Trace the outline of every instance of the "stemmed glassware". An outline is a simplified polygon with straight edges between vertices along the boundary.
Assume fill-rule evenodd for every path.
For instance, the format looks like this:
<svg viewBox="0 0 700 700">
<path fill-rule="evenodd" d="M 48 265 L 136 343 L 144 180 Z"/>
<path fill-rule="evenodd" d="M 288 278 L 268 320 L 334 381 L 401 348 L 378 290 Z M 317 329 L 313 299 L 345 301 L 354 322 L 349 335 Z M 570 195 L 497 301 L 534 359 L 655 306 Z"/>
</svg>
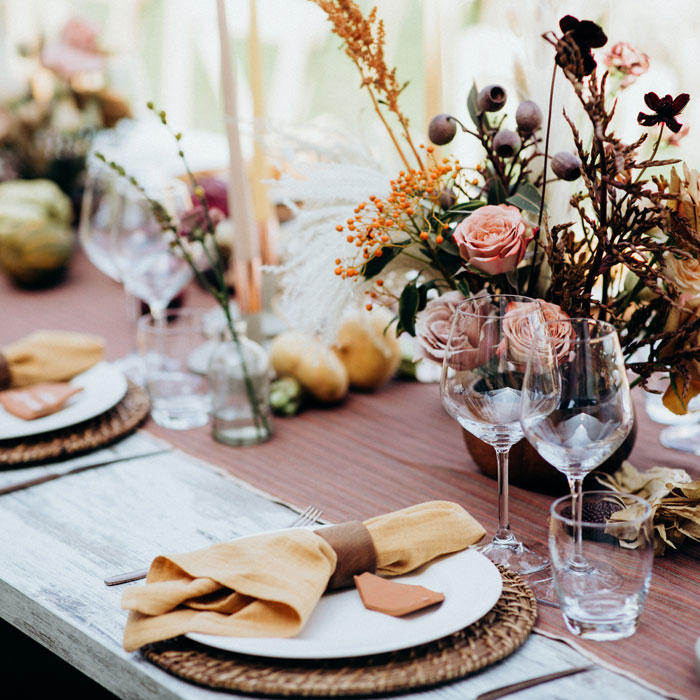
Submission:
<svg viewBox="0 0 700 700">
<path fill-rule="evenodd" d="M 122 211 L 119 225 L 114 227 L 112 233 L 112 247 L 115 263 L 126 291 L 147 304 L 154 319 L 161 320 L 169 303 L 192 279 L 192 270 L 186 260 L 174 251 L 171 242 L 152 213 L 149 201 L 135 188 L 128 188 L 122 194 Z M 179 181 L 174 181 L 158 189 L 153 198 L 161 203 L 176 222 L 181 213 L 190 207 L 191 203 L 187 186 Z"/>
<path fill-rule="evenodd" d="M 172 252 L 143 195 L 129 183 L 122 181 L 109 169 L 96 166 L 88 173 L 82 203 L 78 234 L 81 246 L 92 263 L 105 274 L 123 285 L 126 293 L 126 312 L 135 340 L 138 309 L 142 301 L 148 304 L 153 316 L 161 319 L 169 303 L 191 279 L 192 273 L 188 264 Z M 156 195 L 176 220 L 179 213 L 191 206 L 189 191 L 183 182 L 176 180 L 159 189 Z M 131 380 L 143 384 L 142 360 L 134 348 L 132 352 L 115 362 Z"/>
<path fill-rule="evenodd" d="M 440 386 L 442 402 L 448 414 L 473 435 L 495 448 L 498 464 L 499 524 L 492 541 L 480 549 L 489 559 L 521 574 L 530 574 L 547 567 L 548 559 L 524 545 L 510 530 L 508 506 L 508 455 L 511 447 L 523 437 L 520 421 L 521 394 L 525 365 L 536 326 L 545 322 L 538 302 L 532 298 L 513 295 L 494 295 L 480 294 L 464 301 L 456 308 L 444 355 Z"/>
<path fill-rule="evenodd" d="M 631 394 L 617 332 L 610 323 L 590 319 L 547 320 L 540 328 L 530 355 L 524 379 L 521 406 L 521 424 L 524 435 L 542 457 L 567 477 L 572 497 L 572 521 L 582 522 L 582 483 L 585 476 L 609 457 L 619 448 L 631 430 L 634 418 Z M 606 586 L 612 589 L 617 585 L 617 577 L 604 562 L 587 561 L 582 554 L 581 530 L 579 526 L 574 533 L 575 545 L 568 564 L 571 575 L 577 577 L 579 590 L 589 585 L 599 591 Z M 551 592 L 537 595 L 538 599 L 553 599 Z"/>
</svg>

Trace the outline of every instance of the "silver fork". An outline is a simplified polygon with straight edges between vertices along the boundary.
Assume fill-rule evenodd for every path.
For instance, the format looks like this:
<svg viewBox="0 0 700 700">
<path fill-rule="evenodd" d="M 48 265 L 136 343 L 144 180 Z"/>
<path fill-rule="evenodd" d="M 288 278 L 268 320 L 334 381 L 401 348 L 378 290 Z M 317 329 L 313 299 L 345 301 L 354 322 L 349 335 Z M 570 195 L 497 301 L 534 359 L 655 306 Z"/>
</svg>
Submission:
<svg viewBox="0 0 700 700">
<path fill-rule="evenodd" d="M 320 508 L 308 506 L 286 527 L 291 528 L 302 527 L 313 524 L 320 518 L 323 512 Z M 149 568 L 144 568 L 109 577 L 104 579 L 105 586 L 113 586 L 146 578 Z"/>
</svg>

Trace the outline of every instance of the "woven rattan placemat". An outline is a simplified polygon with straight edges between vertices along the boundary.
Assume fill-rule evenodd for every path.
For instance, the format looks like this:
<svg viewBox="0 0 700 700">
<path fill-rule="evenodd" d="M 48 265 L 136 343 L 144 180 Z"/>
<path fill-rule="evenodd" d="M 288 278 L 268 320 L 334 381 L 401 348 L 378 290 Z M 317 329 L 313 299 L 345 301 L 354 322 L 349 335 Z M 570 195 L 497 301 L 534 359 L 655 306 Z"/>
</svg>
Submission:
<svg viewBox="0 0 700 700">
<path fill-rule="evenodd" d="M 385 694 L 431 686 L 462 678 L 502 659 L 514 652 L 530 634 L 537 615 L 534 595 L 518 575 L 500 568 L 503 580 L 502 595 L 492 610 L 480 620 L 459 632 L 433 642 L 405 650 L 365 657 L 301 662 L 240 655 L 204 646 L 183 637 L 148 645 L 141 650 L 144 656 L 159 667 L 183 679 L 214 689 L 277 696 L 354 696 Z"/>
<path fill-rule="evenodd" d="M 150 401 L 144 389 L 129 381 L 127 391 L 122 400 L 109 410 L 87 421 L 48 433 L 11 440 L 0 441 L 0 466 L 26 466 L 79 454 L 107 446 L 135 430 L 148 415 L 150 408 Z"/>
</svg>

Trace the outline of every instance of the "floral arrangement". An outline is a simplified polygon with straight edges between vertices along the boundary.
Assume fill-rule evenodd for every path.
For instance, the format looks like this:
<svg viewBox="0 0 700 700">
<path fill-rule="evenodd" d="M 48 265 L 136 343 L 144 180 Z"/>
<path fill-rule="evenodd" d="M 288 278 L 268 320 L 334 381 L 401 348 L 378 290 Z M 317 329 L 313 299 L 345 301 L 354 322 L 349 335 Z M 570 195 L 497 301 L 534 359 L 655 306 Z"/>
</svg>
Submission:
<svg viewBox="0 0 700 700">
<path fill-rule="evenodd" d="M 396 310 L 399 332 L 415 336 L 422 357 L 440 361 L 455 303 L 480 291 L 523 294 L 544 301 L 546 313 L 600 318 L 616 325 L 628 367 L 646 388 L 652 375 L 662 372 L 671 378 L 663 401 L 674 412 L 685 413 L 689 399 L 700 392 L 700 175 L 679 160 L 656 158 L 669 131 L 676 145 L 685 128 L 678 119 L 690 96 L 646 94 L 638 116 L 639 138 L 627 144 L 614 132 L 615 92 L 620 92 L 648 68 L 649 58 L 625 43 L 614 44 L 601 65 L 595 51 L 607 46 L 607 35 L 596 23 L 565 16 L 556 31 L 542 34 L 553 50 L 552 81 L 548 114 L 532 101 L 521 102 L 511 117 L 506 89 L 496 84 L 472 89 L 467 100 L 469 123 L 447 114 L 436 115 L 428 127 L 429 145 L 415 144 L 398 101 L 404 86 L 384 61 L 385 32 L 375 8 L 365 17 L 353 0 L 316 0 L 361 76 L 361 83 L 405 166 L 376 193 L 350 203 L 337 202 L 308 226 L 307 237 L 293 243 L 288 264 L 289 301 L 304 301 L 306 292 L 345 302 L 362 294 L 368 309 L 380 303 Z M 571 221 L 552 221 L 546 206 L 548 190 L 556 180 L 581 185 L 570 197 Z M 465 164 L 441 150 L 460 133 L 478 139 L 484 154 L 479 163 Z M 551 99 L 556 79 L 566 79 L 581 109 L 581 116 L 566 114 L 555 122 Z M 573 150 L 549 154 L 550 134 L 555 127 L 570 130 Z M 311 286 L 309 244 L 317 245 L 315 274 L 324 281 Z M 332 269 L 318 271 L 319 260 L 333 251 Z M 319 165 L 319 177 L 330 181 L 328 170 Z M 339 284 L 331 291 L 329 276 L 333 273 Z M 368 176 L 364 189 L 378 181 Z M 316 203 L 309 188 L 310 209 Z"/>
<path fill-rule="evenodd" d="M 45 178 L 54 181 L 77 203 L 80 195 L 79 179 L 84 170 L 92 135 L 95 130 L 113 127 L 120 119 L 130 116 L 130 108 L 125 99 L 108 87 L 107 76 L 108 54 L 99 47 L 97 27 L 79 18 L 72 18 L 64 25 L 57 39 L 42 39 L 34 46 L 25 46 L 20 50 L 25 60 L 32 63 L 30 79 L 20 95 L 0 106 L 0 180 Z"/>
</svg>

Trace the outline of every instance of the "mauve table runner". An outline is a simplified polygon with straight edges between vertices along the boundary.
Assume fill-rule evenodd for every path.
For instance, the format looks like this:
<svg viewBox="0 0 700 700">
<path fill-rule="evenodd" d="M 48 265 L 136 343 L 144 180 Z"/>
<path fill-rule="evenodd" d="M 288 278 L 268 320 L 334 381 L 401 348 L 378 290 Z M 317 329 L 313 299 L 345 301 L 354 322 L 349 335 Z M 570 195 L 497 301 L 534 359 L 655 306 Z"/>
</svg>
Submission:
<svg viewBox="0 0 700 700">
<path fill-rule="evenodd" d="M 497 521 L 496 482 L 480 473 L 467 453 L 459 427 L 442 410 L 437 386 L 395 381 L 374 393 L 352 393 L 342 407 L 306 410 L 301 416 L 275 420 L 275 435 L 269 443 L 249 448 L 232 448 L 213 442 L 209 426 L 189 431 L 168 431 L 148 421 L 145 429 L 194 456 L 220 466 L 234 476 L 280 498 L 301 506 L 311 503 L 322 508 L 329 522 L 364 518 L 429 500 L 454 500 L 462 505 L 492 533 Z M 558 610 L 540 605 L 537 631 L 575 644 L 585 654 L 673 698 L 698 698 L 700 689 L 693 667 L 693 646 L 700 633 L 700 545 L 690 544 L 655 560 L 651 590 L 637 633 L 629 639 L 611 643 L 580 642 L 566 632 Z M 5 321 L 0 328 L 0 346 L 39 327 L 94 333 L 105 337 L 108 361 L 130 352 L 135 344 L 126 316 L 123 288 L 99 272 L 78 252 L 67 281 L 53 289 L 32 292 L 13 288 L 4 278 L 0 282 Z M 659 465 L 684 469 L 700 478 L 700 457 L 664 449 L 657 440 L 661 426 L 650 421 L 644 410 L 642 393 L 636 393 L 637 437 L 630 460 L 639 470 Z M 511 522 L 526 541 L 546 543 L 546 515 L 553 497 L 513 487 L 511 491 Z M 187 305 L 209 306 L 210 301 L 194 284 L 186 292 Z"/>
</svg>

